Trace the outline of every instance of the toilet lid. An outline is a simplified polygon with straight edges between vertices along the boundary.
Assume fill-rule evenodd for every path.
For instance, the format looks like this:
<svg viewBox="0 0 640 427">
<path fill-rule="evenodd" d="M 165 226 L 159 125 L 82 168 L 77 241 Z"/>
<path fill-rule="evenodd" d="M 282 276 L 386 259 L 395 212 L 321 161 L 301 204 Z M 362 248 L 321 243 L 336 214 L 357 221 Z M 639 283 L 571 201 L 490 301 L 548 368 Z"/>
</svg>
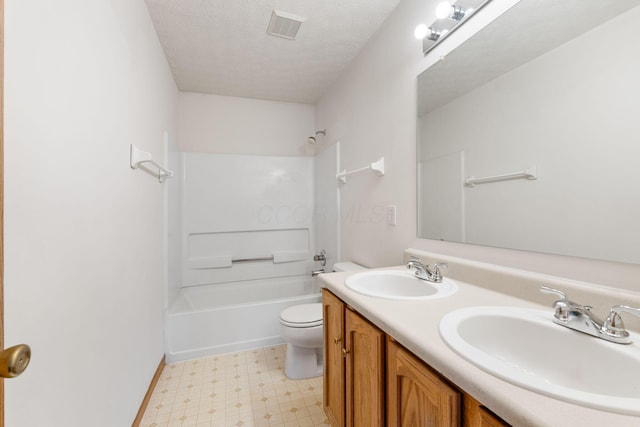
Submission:
<svg viewBox="0 0 640 427">
<path fill-rule="evenodd" d="M 282 311 L 280 315 L 281 324 L 292 327 L 304 328 L 322 325 L 322 303 L 314 303 L 312 304 L 303 304 L 290 307 Z"/>
</svg>

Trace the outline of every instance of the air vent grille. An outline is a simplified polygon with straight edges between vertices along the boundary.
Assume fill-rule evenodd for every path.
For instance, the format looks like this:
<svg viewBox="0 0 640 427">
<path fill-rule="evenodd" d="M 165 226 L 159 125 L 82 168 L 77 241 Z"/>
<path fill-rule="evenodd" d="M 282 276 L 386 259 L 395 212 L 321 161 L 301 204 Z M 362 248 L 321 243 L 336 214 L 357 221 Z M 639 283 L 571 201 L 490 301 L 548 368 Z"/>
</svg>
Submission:
<svg viewBox="0 0 640 427">
<path fill-rule="evenodd" d="M 272 13 L 270 21 L 267 30 L 267 34 L 288 39 L 295 39 L 299 29 L 304 19 L 304 18 L 288 13 L 275 10 Z"/>
</svg>

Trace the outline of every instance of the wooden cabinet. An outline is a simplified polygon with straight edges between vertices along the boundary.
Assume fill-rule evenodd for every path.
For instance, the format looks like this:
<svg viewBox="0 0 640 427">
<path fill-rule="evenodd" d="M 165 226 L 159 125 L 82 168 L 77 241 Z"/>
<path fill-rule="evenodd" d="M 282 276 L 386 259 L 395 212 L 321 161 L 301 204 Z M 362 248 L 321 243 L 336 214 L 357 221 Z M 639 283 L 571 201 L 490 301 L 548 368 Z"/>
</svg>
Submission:
<svg viewBox="0 0 640 427">
<path fill-rule="evenodd" d="M 332 427 L 345 427 L 345 359 L 343 355 L 344 318 L 345 308 L 344 303 L 327 290 L 323 288 L 323 314 L 324 336 L 324 353 L 323 404 L 326 415 Z"/>
<path fill-rule="evenodd" d="M 329 291 L 323 289 L 324 347 L 324 382 L 323 401 L 325 413 L 332 427 L 373 427 L 377 426 L 402 427 L 416 426 L 425 427 L 510 427 L 474 399 L 448 382 L 426 364 L 356 312 Z"/>
<path fill-rule="evenodd" d="M 388 427 L 413 426 L 456 427 L 460 425 L 461 417 L 460 409 L 461 401 L 461 393 L 446 383 L 423 362 L 389 338 L 387 344 L 387 423 Z"/>
<path fill-rule="evenodd" d="M 352 310 L 346 308 L 345 304 L 328 291 L 323 290 L 324 343 L 325 347 L 324 388 L 324 408 L 326 416 L 333 427 L 371 427 L 384 425 L 384 357 L 385 337 L 384 333 Z"/>
<path fill-rule="evenodd" d="M 464 420 L 463 427 L 510 427 L 507 423 L 503 421 L 476 400 L 465 394 L 463 404 Z"/>
<path fill-rule="evenodd" d="M 346 404 L 346 427 L 384 427 L 384 364 L 385 334 L 372 324 L 350 309 L 345 310 L 345 320 Z"/>
</svg>

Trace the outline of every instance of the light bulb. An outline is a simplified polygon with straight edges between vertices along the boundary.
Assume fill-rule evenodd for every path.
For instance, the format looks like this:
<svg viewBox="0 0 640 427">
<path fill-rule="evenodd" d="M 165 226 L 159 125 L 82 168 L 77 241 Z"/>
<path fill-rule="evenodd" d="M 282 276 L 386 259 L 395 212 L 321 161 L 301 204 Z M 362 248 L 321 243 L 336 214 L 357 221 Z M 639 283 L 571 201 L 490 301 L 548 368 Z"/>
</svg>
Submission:
<svg viewBox="0 0 640 427">
<path fill-rule="evenodd" d="M 416 39 L 420 40 L 425 38 L 428 32 L 428 28 L 425 24 L 421 24 L 416 27 L 416 28 L 414 32 Z"/>
<path fill-rule="evenodd" d="M 442 1 L 436 8 L 436 17 L 439 19 L 444 19 L 450 17 L 451 13 L 452 6 L 449 2 L 445 1 Z"/>
</svg>

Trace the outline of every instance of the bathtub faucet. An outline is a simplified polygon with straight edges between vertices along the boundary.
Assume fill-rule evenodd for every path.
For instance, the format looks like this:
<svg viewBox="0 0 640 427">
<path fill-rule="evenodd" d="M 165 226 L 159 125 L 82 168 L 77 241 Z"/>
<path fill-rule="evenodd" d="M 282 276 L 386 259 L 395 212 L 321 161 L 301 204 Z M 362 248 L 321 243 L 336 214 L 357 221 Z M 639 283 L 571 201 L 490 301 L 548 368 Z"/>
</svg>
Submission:
<svg viewBox="0 0 640 427">
<path fill-rule="evenodd" d="M 311 276 L 314 277 L 322 273 L 325 273 L 324 268 L 322 269 L 312 271 Z"/>
</svg>

